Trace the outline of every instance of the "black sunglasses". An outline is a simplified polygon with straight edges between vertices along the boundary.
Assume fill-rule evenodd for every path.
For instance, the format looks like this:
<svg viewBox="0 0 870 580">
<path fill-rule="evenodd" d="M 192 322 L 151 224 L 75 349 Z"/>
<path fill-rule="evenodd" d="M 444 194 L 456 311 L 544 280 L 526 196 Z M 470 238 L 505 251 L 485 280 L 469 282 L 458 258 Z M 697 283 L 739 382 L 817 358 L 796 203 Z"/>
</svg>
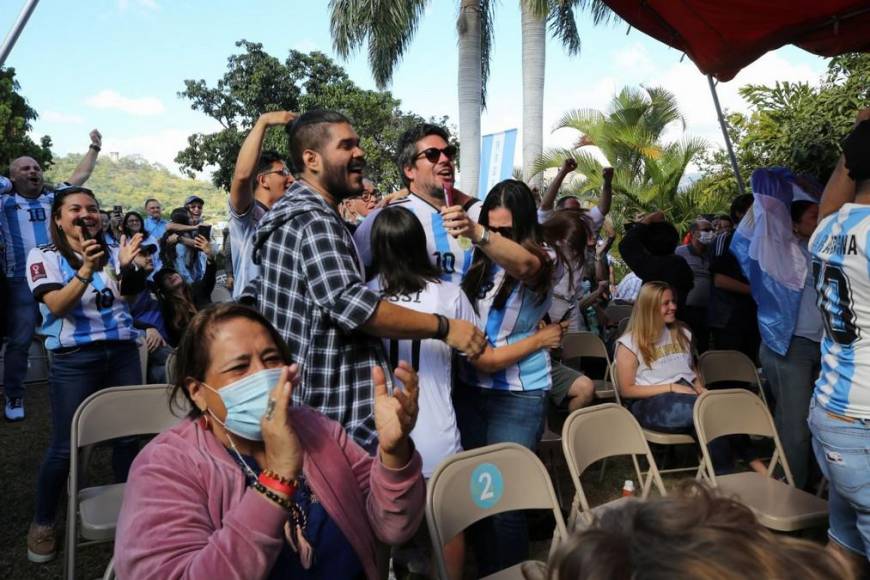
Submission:
<svg viewBox="0 0 870 580">
<path fill-rule="evenodd" d="M 503 237 L 509 239 L 513 239 L 513 228 L 509 226 L 503 227 L 489 227 L 490 230 L 497 233 Z"/>
<path fill-rule="evenodd" d="M 457 152 L 457 147 L 453 145 L 449 145 L 442 149 L 431 147 L 420 152 L 415 156 L 415 160 L 424 157 L 430 162 L 434 164 L 438 162 L 443 152 L 449 161 L 453 160 Z"/>
</svg>

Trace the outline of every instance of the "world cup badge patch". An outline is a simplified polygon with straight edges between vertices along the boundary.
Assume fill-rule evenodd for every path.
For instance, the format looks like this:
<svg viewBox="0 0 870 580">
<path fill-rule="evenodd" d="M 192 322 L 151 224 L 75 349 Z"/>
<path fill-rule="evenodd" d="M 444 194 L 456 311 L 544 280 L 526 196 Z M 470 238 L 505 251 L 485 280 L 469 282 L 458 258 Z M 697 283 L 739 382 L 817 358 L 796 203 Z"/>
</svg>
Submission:
<svg viewBox="0 0 870 580">
<path fill-rule="evenodd" d="M 42 279 L 47 279 L 47 274 L 43 263 L 39 262 L 30 265 L 30 274 L 32 282 L 36 282 Z"/>
</svg>

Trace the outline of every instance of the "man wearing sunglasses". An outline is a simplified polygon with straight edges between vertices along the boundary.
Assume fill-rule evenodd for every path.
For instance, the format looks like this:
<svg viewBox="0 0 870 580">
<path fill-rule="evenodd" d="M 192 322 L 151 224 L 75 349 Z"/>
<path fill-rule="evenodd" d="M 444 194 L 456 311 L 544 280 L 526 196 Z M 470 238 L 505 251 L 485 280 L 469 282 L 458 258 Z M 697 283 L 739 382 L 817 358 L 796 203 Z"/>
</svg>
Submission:
<svg viewBox="0 0 870 580">
<path fill-rule="evenodd" d="M 232 290 L 233 299 L 238 298 L 246 285 L 258 275 L 259 267 L 252 261 L 253 239 L 261 219 L 277 200 L 281 198 L 294 179 L 285 163 L 277 153 L 270 151 L 262 152 L 262 145 L 267 129 L 274 126 L 286 126 L 296 118 L 296 114 L 288 111 L 274 111 L 260 116 L 243 143 L 238 156 L 232 180 L 228 204 L 230 245 L 230 254 L 234 278 Z"/>
<path fill-rule="evenodd" d="M 458 149 L 450 143 L 450 135 L 445 128 L 432 124 L 422 123 L 406 131 L 400 138 L 397 149 L 399 170 L 404 183 L 409 192 L 408 196 L 391 203 L 401 205 L 412 211 L 422 224 L 427 238 L 427 249 L 433 263 L 442 270 L 442 280 L 460 284 L 466 267 L 466 249 L 461 245 L 460 240 L 447 232 L 442 217 L 442 210 L 449 206 L 461 206 L 472 220 L 477 221 L 482 205 L 480 201 L 454 189 L 455 173 L 453 162 Z M 356 231 L 355 239 L 363 259 L 368 265 L 371 260 L 370 239 L 371 227 L 378 210 L 369 215 Z"/>
</svg>

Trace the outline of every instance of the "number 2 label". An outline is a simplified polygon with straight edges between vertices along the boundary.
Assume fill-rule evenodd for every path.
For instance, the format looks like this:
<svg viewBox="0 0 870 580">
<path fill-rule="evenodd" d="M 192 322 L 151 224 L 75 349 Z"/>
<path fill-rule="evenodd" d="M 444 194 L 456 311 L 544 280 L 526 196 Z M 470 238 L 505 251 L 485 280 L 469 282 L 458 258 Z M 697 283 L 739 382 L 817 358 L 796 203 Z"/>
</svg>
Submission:
<svg viewBox="0 0 870 580">
<path fill-rule="evenodd" d="M 470 485 L 470 490 L 472 499 L 477 506 L 483 509 L 487 509 L 493 507 L 501 500 L 504 490 L 504 484 L 502 475 L 498 467 L 490 463 L 485 463 L 476 467 L 471 476 Z"/>
</svg>

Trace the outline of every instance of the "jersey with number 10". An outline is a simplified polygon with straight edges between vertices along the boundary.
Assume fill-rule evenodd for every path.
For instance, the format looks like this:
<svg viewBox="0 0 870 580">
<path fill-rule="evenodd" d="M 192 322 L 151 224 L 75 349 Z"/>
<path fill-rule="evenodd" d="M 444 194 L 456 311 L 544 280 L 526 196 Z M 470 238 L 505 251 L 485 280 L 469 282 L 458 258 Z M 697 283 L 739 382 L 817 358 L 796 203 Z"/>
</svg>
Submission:
<svg viewBox="0 0 870 580">
<path fill-rule="evenodd" d="M 815 400 L 829 412 L 855 418 L 870 419 L 870 258 L 870 206 L 850 203 L 845 205 L 836 213 L 821 220 L 810 240 L 810 249 L 813 259 L 813 274 L 825 329 L 822 345 L 821 372 L 815 386 Z"/>
<path fill-rule="evenodd" d="M 29 251 L 35 247 L 51 243 L 49 229 L 51 207 L 55 193 L 45 190 L 36 198 L 26 198 L 13 191 L 0 196 L 0 229 L 5 240 L 5 261 L 7 277 L 23 278 L 26 273 L 26 264 Z"/>
</svg>

